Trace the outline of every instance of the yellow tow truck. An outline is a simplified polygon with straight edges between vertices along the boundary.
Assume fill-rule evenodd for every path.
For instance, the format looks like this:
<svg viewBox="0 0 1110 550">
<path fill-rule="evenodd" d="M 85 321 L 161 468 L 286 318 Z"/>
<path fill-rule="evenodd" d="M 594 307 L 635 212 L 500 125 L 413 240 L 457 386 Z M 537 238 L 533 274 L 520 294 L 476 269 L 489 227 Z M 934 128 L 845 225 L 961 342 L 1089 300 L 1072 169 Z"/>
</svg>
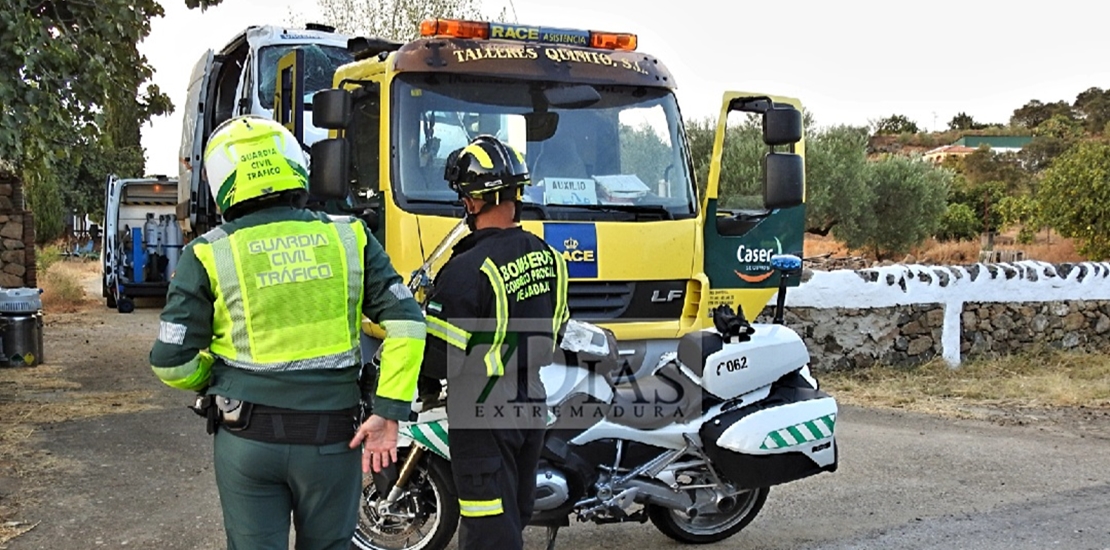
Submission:
<svg viewBox="0 0 1110 550">
<path fill-rule="evenodd" d="M 332 197 L 329 209 L 356 213 L 366 220 L 403 277 L 418 271 L 441 242 L 458 236 L 463 207 L 443 179 L 446 156 L 479 134 L 494 134 L 525 155 L 533 183 L 525 198 L 521 224 L 564 254 L 570 270 L 569 303 L 572 317 L 604 326 L 616 334 L 628 374 L 654 366 L 661 354 L 674 350 L 680 335 L 711 326 L 710 310 L 726 303 L 754 318 L 776 291 L 780 279 L 769 264 L 773 253 L 801 253 L 804 224 L 804 174 L 801 102 L 763 93 L 725 92 L 707 182 L 696 182 L 684 125 L 675 95 L 676 81 L 660 60 L 637 50 L 637 35 L 459 20 L 431 19 L 421 23 L 421 37 L 406 43 L 354 37 L 347 44 L 355 60 L 336 68 L 332 89 L 314 92 L 311 98 L 312 123 L 332 136 L 311 145 L 312 187 L 317 197 Z M 728 115 L 761 117 L 767 153 L 754 171 L 763 180 L 744 183 L 755 192 L 756 209 L 727 211 L 717 208 L 722 159 Z M 293 51 L 279 61 L 274 117 L 303 136 L 305 93 L 298 86 L 301 62 Z M 383 334 L 368 322 L 363 329 L 375 339 Z M 431 272 L 447 257 L 433 260 Z"/>
</svg>

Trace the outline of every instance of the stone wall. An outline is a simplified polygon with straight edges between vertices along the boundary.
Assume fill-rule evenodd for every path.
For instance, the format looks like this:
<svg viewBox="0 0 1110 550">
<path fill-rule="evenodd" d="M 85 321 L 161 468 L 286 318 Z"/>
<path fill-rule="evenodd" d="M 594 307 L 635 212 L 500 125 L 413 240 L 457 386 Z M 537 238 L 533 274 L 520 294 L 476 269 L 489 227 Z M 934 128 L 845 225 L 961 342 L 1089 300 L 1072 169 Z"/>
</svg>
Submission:
<svg viewBox="0 0 1110 550">
<path fill-rule="evenodd" d="M 941 338 L 943 330 L 944 310 L 942 304 L 911 304 L 903 306 L 880 307 L 864 309 L 856 308 L 833 308 L 829 309 L 788 307 L 784 317 L 785 324 L 799 332 L 811 353 L 813 366 L 817 369 L 844 369 L 868 367 L 878 363 L 903 366 L 922 364 L 942 354 Z M 774 307 L 769 305 L 756 321 L 768 323 L 773 319 Z"/>
<path fill-rule="evenodd" d="M 965 303 L 961 320 L 961 353 L 964 357 L 995 356 L 1027 351 L 1039 346 L 1050 346 L 1067 350 L 1094 352 L 1110 349 L 1110 300 L 1069 300 L 1037 303 Z"/>
<path fill-rule="evenodd" d="M 35 268 L 35 240 L 33 214 L 25 209 L 21 182 L 14 176 L 0 167 L 0 287 L 8 288 L 19 287 L 37 287 L 37 274 Z"/>
<path fill-rule="evenodd" d="M 896 265 L 862 270 L 808 271 L 799 287 L 788 290 L 785 324 L 799 332 L 809 347 L 815 369 L 863 368 L 877 362 L 910 366 L 941 356 L 953 366 L 968 358 L 1012 354 L 1042 346 L 1081 351 L 1110 351 L 1110 263 L 1052 264 L 1028 261 L 1008 264 L 976 264 L 969 266 Z M 758 321 L 771 322 L 775 300 L 773 296 Z"/>
</svg>

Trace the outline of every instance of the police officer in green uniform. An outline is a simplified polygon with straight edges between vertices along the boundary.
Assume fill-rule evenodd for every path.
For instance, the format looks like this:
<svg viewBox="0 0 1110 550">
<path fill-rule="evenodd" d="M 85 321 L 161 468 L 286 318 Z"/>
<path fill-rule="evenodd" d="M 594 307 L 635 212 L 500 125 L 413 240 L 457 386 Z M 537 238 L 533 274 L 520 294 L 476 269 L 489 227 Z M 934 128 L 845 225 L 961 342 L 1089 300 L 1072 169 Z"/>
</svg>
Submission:
<svg viewBox="0 0 1110 550">
<path fill-rule="evenodd" d="M 448 436 L 461 516 L 459 544 L 461 550 L 498 549 L 522 549 L 522 532 L 531 515 L 535 496 L 536 473 L 547 417 L 544 390 L 539 377 L 539 367 L 552 363 L 555 337 L 568 317 L 566 300 L 567 270 L 562 256 L 536 236 L 523 230 L 518 223 L 522 188 L 530 182 L 523 156 L 492 136 L 480 136 L 448 157 L 444 176 L 464 204 L 471 233 L 458 242 L 437 277 L 426 307 L 428 342 L 423 369 L 426 376 L 447 379 Z"/>
<path fill-rule="evenodd" d="M 229 550 L 287 549 L 291 516 L 298 550 L 347 550 L 356 525 L 362 470 L 381 468 L 396 460 L 397 421 L 409 418 L 426 335 L 422 311 L 361 219 L 333 217 L 303 209 L 307 196 L 306 161 L 294 136 L 277 122 L 257 117 L 237 117 L 215 129 L 205 152 L 206 177 L 225 223 L 187 244 L 177 265 L 150 358 L 156 376 L 174 388 L 201 392 L 214 433 L 214 463 Z M 386 328 L 376 395 L 371 397 L 373 414 L 359 426 L 360 327 L 362 314 Z"/>
</svg>

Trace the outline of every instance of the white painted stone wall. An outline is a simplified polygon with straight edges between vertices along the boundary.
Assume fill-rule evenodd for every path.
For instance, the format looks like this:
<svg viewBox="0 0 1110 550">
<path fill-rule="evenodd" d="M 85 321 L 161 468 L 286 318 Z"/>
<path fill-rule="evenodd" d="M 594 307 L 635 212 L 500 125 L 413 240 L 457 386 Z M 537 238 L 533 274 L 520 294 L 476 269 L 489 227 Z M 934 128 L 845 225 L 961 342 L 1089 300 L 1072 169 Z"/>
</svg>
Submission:
<svg viewBox="0 0 1110 550">
<path fill-rule="evenodd" d="M 1052 264 L 1034 261 L 1023 261 L 1010 264 L 975 264 L 968 266 L 895 265 L 862 270 L 808 271 L 799 287 L 789 289 L 787 295 L 787 310 L 859 310 L 858 315 L 866 316 L 867 310 L 927 304 L 941 305 L 944 311 L 942 327 L 940 332 L 941 354 L 950 365 L 958 365 L 961 360 L 961 317 L 965 303 L 986 303 L 1029 304 L 1043 302 L 1110 301 L 1110 263 Z M 857 330 L 866 331 L 868 324 L 857 324 Z M 883 317 L 890 317 L 890 309 L 885 309 Z M 885 321 L 876 318 L 874 325 Z M 854 339 L 845 334 L 848 343 Z M 769 305 L 776 303 L 773 297 Z"/>
</svg>

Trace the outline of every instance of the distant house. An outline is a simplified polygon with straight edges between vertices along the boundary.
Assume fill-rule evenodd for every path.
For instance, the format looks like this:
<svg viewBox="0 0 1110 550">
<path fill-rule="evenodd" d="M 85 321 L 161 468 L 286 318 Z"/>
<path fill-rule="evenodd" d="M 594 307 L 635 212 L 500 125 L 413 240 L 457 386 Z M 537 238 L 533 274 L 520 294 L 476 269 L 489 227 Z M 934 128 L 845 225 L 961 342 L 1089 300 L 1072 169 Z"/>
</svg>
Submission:
<svg viewBox="0 0 1110 550">
<path fill-rule="evenodd" d="M 957 145 L 964 146 L 976 149 L 983 145 L 985 145 L 993 151 L 1001 153 L 1008 152 L 1018 152 L 1033 140 L 1032 136 L 968 136 L 960 137 L 953 145 Z"/>
<path fill-rule="evenodd" d="M 965 156 L 974 152 L 983 146 L 996 153 L 1018 152 L 1026 145 L 1032 141 L 1032 136 L 1006 136 L 968 135 L 960 138 L 952 144 L 935 148 L 922 154 L 924 160 L 939 164 L 949 157 L 956 156 Z"/>
<path fill-rule="evenodd" d="M 954 156 L 965 156 L 977 150 L 976 148 L 962 145 L 946 145 L 929 150 L 922 154 L 923 160 L 939 164 L 949 157 Z"/>
</svg>

